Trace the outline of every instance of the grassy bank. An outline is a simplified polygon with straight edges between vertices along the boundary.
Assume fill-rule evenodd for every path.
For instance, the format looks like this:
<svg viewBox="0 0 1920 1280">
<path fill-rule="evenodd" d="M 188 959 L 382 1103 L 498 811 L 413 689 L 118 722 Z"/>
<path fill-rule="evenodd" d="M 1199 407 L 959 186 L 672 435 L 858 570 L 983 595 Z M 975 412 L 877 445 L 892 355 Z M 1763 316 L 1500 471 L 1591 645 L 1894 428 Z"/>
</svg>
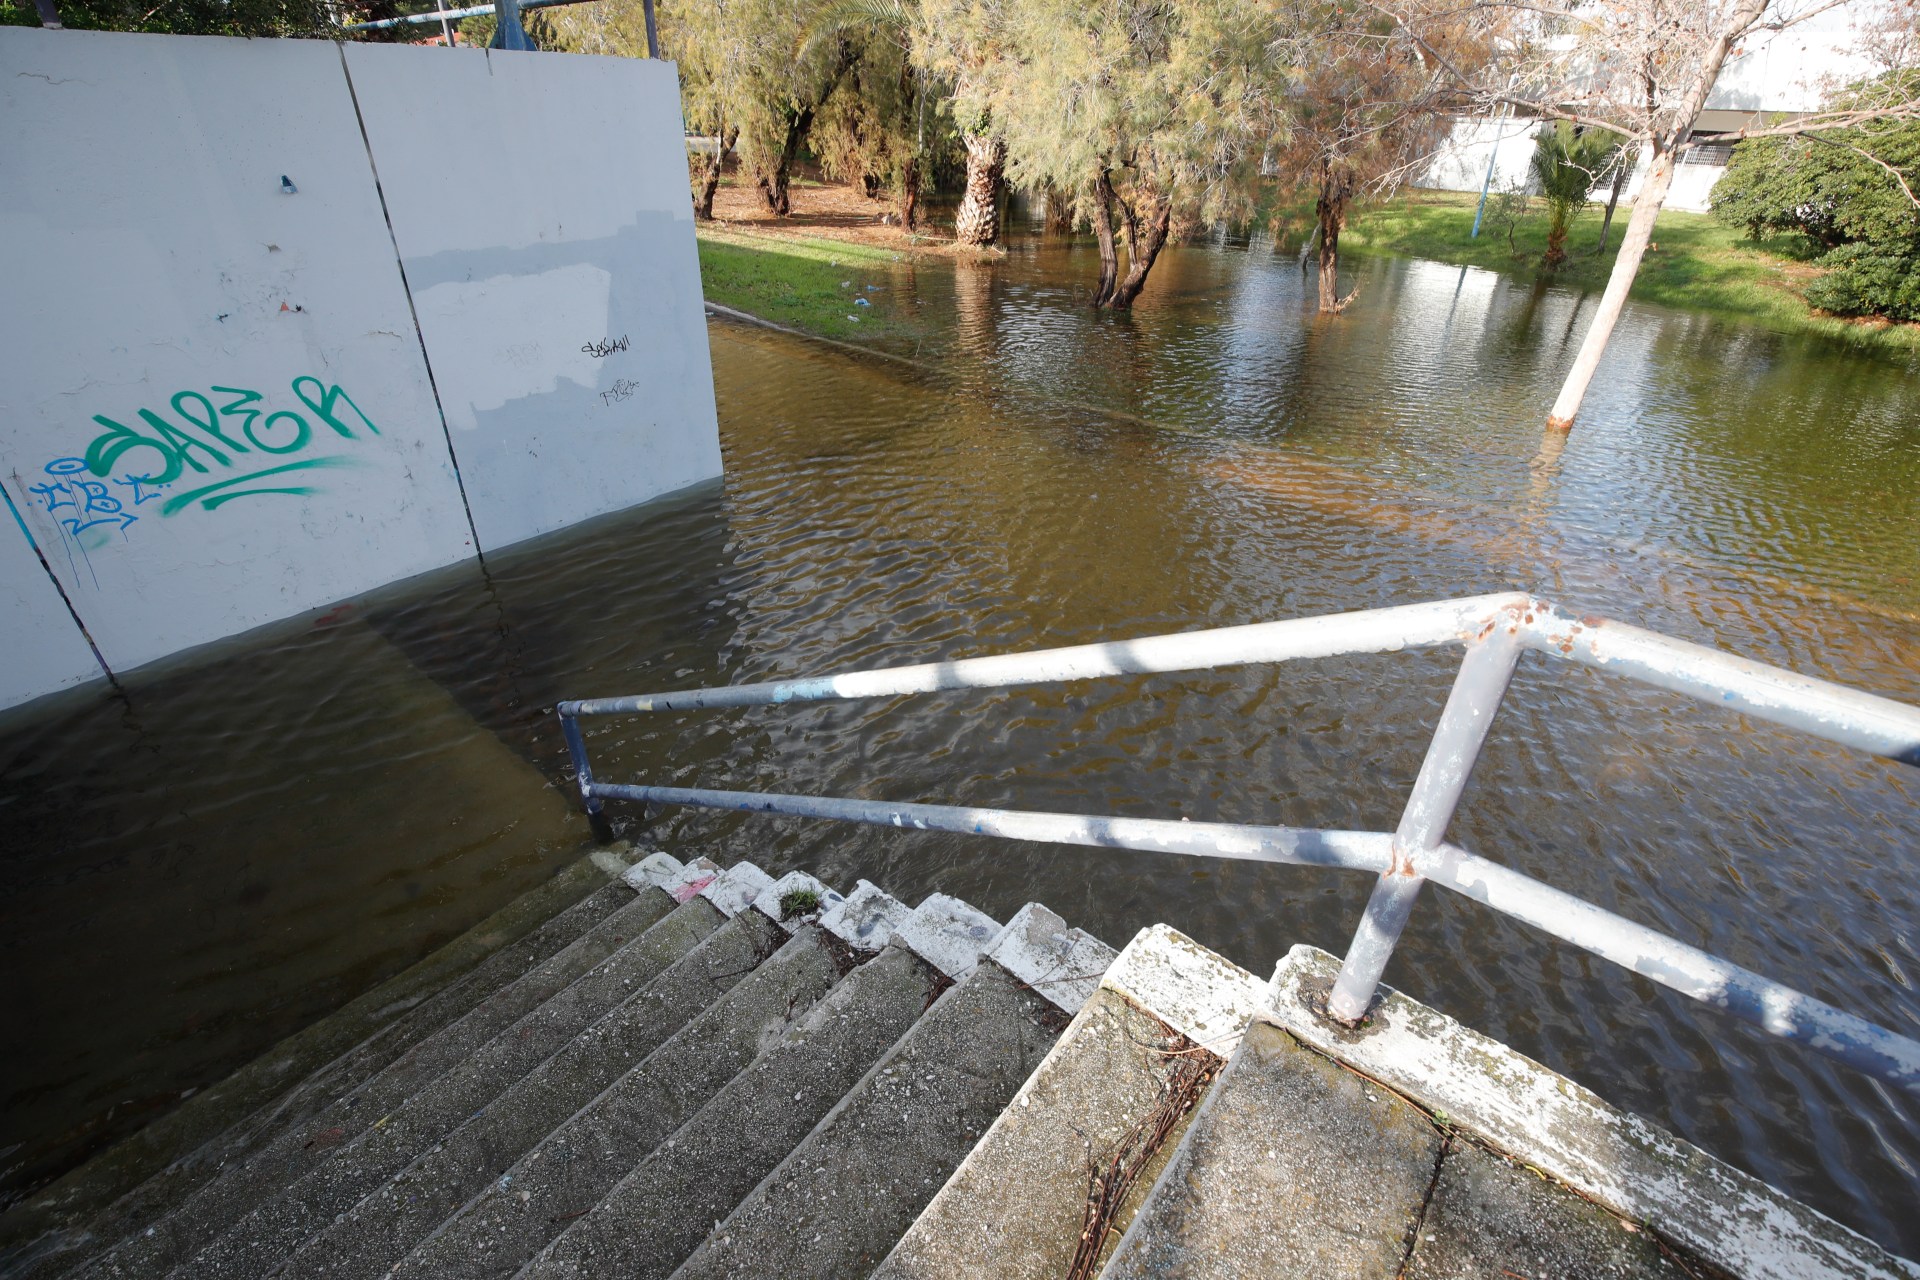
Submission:
<svg viewBox="0 0 1920 1280">
<path fill-rule="evenodd" d="M 699 250 L 706 296 L 714 302 L 826 337 L 866 341 L 911 335 L 915 321 L 895 308 L 890 274 L 906 259 L 927 256 L 909 245 L 895 248 L 809 233 L 798 217 L 793 224 L 764 230 L 708 223 L 699 228 Z M 1790 245 L 1759 246 L 1707 215 L 1663 212 L 1631 296 L 1638 300 L 1683 309 L 1726 315 L 1786 332 L 1814 333 L 1906 357 L 1920 351 L 1920 326 L 1854 322 L 1816 315 L 1799 292 L 1821 269 L 1791 256 Z M 1477 198 L 1468 194 L 1411 192 L 1388 203 L 1356 210 L 1341 241 L 1343 255 L 1397 255 L 1479 267 L 1529 279 L 1539 277 L 1546 237 L 1546 214 L 1537 205 L 1509 228 L 1490 215 L 1477 239 L 1470 236 Z M 1611 269 L 1612 255 L 1596 253 L 1603 210 L 1591 207 L 1576 219 L 1568 239 L 1569 258 L 1550 278 L 1561 286 L 1599 291 Z M 1622 209 L 1609 237 L 1609 250 L 1616 249 L 1627 217 Z M 1304 224 L 1297 218 L 1288 238 L 1297 242 Z"/>
<path fill-rule="evenodd" d="M 702 226 L 697 237 L 706 299 L 778 323 L 834 338 L 867 340 L 894 335 L 901 327 L 887 287 L 891 269 L 901 255 L 880 248 L 827 239 L 762 235 Z"/>
<path fill-rule="evenodd" d="M 1634 299 L 1671 307 L 1730 315 L 1785 331 L 1817 333 L 1881 349 L 1905 352 L 1920 350 L 1920 326 L 1847 321 L 1815 314 L 1799 293 L 1821 270 L 1790 255 L 1790 244 L 1776 252 L 1747 240 L 1739 231 L 1703 214 L 1665 211 L 1631 294 Z M 1509 231 L 1489 216 L 1477 239 L 1470 236 L 1478 197 L 1469 194 L 1413 192 L 1391 202 L 1357 211 L 1341 241 L 1343 251 L 1411 256 L 1534 277 L 1544 256 L 1547 226 L 1544 209 L 1537 205 Z M 1603 289 L 1629 210 L 1616 213 L 1606 254 L 1596 254 L 1604 208 L 1591 206 L 1575 220 L 1568 241 L 1569 259 L 1550 277 L 1558 284 L 1597 291 Z"/>
</svg>

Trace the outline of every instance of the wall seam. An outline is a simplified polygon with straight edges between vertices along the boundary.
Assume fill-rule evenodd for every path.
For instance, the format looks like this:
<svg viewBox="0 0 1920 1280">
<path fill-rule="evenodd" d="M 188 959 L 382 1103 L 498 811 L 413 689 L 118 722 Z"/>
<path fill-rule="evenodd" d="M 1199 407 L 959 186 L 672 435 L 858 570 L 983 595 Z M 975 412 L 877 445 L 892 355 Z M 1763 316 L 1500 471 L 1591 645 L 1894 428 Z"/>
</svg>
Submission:
<svg viewBox="0 0 1920 1280">
<path fill-rule="evenodd" d="M 375 189 L 393 248 L 395 260 L 436 409 L 439 416 L 448 454 L 469 527 L 476 559 L 485 567 L 484 551 L 474 518 L 431 359 L 427 347 L 378 170 L 365 120 L 346 58 L 344 42 L 336 42 L 343 74 L 362 139 Z"/>
<path fill-rule="evenodd" d="M 52 569 L 50 563 L 26 524 L 10 493 L 0 482 L 0 497 L 4 497 L 7 505 L 20 531 L 33 551 L 48 579 L 58 594 L 69 615 L 85 641 L 106 678 L 116 690 L 121 688 L 116 675 L 105 659 L 65 589 Z"/>
</svg>

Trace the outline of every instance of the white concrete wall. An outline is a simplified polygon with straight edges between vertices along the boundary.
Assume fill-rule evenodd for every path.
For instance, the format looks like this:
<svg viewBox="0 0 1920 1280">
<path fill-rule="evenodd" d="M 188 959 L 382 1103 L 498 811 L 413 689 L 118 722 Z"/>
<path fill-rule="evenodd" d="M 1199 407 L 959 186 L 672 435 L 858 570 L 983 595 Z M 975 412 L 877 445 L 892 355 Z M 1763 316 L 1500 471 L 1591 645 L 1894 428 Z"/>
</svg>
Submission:
<svg viewBox="0 0 1920 1280">
<path fill-rule="evenodd" d="M 480 539 L 487 548 L 513 542 L 720 474 L 720 458 L 675 68 L 671 64 L 605 57 L 450 50 L 424 59 L 405 45 L 348 45 L 346 52 Z M 424 129 L 423 102 L 459 129 Z"/>
<path fill-rule="evenodd" d="M 720 464 L 673 68 L 630 61 L 386 46 L 178 37 L 3 28 L 0 40 L 0 261 L 9 303 L 0 316 L 0 480 L 22 516 L 0 570 L 0 600 L 39 601 L 0 616 L 0 646 L 16 669 L 0 682 L 0 707 L 85 678 L 72 650 L 78 632 L 28 544 L 36 544 L 115 672 L 473 555 L 512 542 L 718 474 Z"/>
<path fill-rule="evenodd" d="M 473 554 L 464 512 L 336 49 L 326 43 L 8 30 L 0 44 L 0 86 L 6 119 L 0 261 L 13 300 L 0 326 L 0 450 L 11 495 L 110 667 L 118 671 Z"/>
<path fill-rule="evenodd" d="M 0 662 L 0 709 L 102 676 L 102 670 L 27 540 L 0 532 L 0 621 L 6 632 L 5 660 Z M 13 525 L 13 513 L 0 510 L 0 523 Z"/>
<path fill-rule="evenodd" d="M 1526 118 L 1461 118 L 1456 121 L 1448 139 L 1415 185 L 1429 189 L 1480 192 L 1487 179 L 1489 157 L 1496 157 L 1490 190 L 1496 192 L 1528 184 L 1537 121 Z"/>
</svg>

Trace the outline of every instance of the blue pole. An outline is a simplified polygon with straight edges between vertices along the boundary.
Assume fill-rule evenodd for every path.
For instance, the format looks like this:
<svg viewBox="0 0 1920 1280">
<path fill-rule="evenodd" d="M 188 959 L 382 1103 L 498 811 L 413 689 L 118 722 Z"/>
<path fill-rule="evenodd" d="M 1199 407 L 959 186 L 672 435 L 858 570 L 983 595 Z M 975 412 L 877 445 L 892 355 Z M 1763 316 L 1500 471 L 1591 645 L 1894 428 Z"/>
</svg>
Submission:
<svg viewBox="0 0 1920 1280">
<path fill-rule="evenodd" d="M 1481 227 L 1487 198 L 1501 140 L 1497 132 L 1491 150 L 1470 238 L 1477 238 Z M 1498 116 L 1495 121 L 1497 127 Z"/>
</svg>

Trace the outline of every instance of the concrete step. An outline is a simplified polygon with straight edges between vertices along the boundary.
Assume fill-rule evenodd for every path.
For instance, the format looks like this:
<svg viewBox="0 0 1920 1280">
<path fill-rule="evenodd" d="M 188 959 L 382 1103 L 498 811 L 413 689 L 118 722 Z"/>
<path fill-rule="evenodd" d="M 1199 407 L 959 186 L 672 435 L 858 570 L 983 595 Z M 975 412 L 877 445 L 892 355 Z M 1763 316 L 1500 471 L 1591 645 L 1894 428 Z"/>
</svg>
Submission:
<svg viewBox="0 0 1920 1280">
<path fill-rule="evenodd" d="M 730 1213 L 907 1031 L 949 983 L 970 973 L 999 926 L 963 903 L 936 893 L 897 925 L 885 950 L 850 972 L 804 1020 L 752 1063 L 618 1184 L 599 1205 L 572 1223 L 519 1274 L 542 1278 L 620 1275 L 628 1280 L 657 1280 L 670 1274 L 718 1221 Z M 885 922 L 882 915 L 855 932 L 875 933 Z"/>
<path fill-rule="evenodd" d="M 1665 1259 L 1655 1236 L 1536 1172 L 1458 1136 L 1450 1140 L 1424 1216 L 1414 1236 L 1413 1250 L 1401 1275 L 1406 1280 L 1478 1280 L 1486 1276 L 1577 1277 L 1581 1280 L 1679 1280 L 1685 1273 Z"/>
<path fill-rule="evenodd" d="M 485 1045 L 680 911 L 680 898 L 718 876 L 719 868 L 701 859 L 660 884 L 646 883 L 628 904 L 598 922 L 587 933 L 524 976 L 489 995 L 458 1019 L 423 1039 L 372 1077 L 246 1159 L 229 1164 L 171 1213 L 122 1241 L 82 1273 L 89 1276 L 150 1280 L 197 1253 L 239 1219 L 322 1164 L 348 1142 L 443 1075 L 458 1068 Z M 717 928 L 718 914 L 707 908 L 693 917 Z M 688 922 L 684 917 L 672 932 L 677 937 Z"/>
<path fill-rule="evenodd" d="M 496 1037 L 452 1071 L 431 1083 L 270 1201 L 259 1203 L 177 1271 L 194 1280 L 250 1280 L 267 1272 L 470 1120 L 491 1113 L 512 1086 L 538 1076 L 545 1086 L 571 1091 L 568 1074 L 587 1076 L 574 1106 L 564 1106 L 525 1140 L 530 1143 L 675 1031 L 772 952 L 777 927 L 746 907 L 772 880 L 749 862 L 728 870 L 613 956 Z M 565 1058 L 551 1074 L 539 1069 L 557 1056 Z"/>
<path fill-rule="evenodd" d="M 868 1274 L 888 1252 L 1040 1063 L 1068 1022 L 1069 1013 L 1040 989 L 1037 981 L 1050 969 L 1065 979 L 1075 967 L 1086 971 L 1087 981 L 1062 983 L 1073 1006 L 1114 954 L 1084 934 L 1070 940 L 1064 923 L 1043 908 L 1031 905 L 1020 912 L 971 974 L 937 1001 L 816 1128 L 708 1237 L 674 1274 L 674 1280 L 773 1277 L 824 1280 Z M 997 951 L 1024 972 L 1016 975 L 995 956 Z M 1044 951 L 1032 945 L 1035 940 L 1058 944 Z"/>
<path fill-rule="evenodd" d="M 650 1063 L 670 1044 L 685 1044 L 688 1031 L 717 1023 L 733 1029 L 745 1014 L 753 1024 L 735 1032 L 734 1071 L 723 1070 L 729 1045 L 698 1037 L 704 1056 L 696 1061 L 685 1051 L 667 1056 L 687 1073 L 672 1083 L 682 1088 L 704 1075 L 717 1088 L 749 1060 L 769 1021 L 782 1026 L 794 1006 L 815 1001 L 839 974 L 812 926 L 812 964 L 795 963 L 785 949 L 791 931 L 778 920 L 785 893 L 806 890 L 817 903 L 827 892 L 810 877 L 795 875 L 772 883 L 730 921 L 626 1003 L 501 1094 L 487 1108 L 402 1170 L 298 1251 L 278 1274 L 286 1278 L 380 1276 L 471 1199 L 501 1179 L 500 1190 L 511 1192 L 515 1180 L 508 1170 L 570 1118 L 616 1083 Z M 629 1154 L 622 1172 L 638 1160 Z"/>
<path fill-rule="evenodd" d="M 1222 1059 L 1110 987 L 1064 989 L 1043 981 L 1038 988 L 1076 1016 L 1059 1041 L 873 1274 L 876 1280 L 1053 1280 L 1068 1274 L 1085 1245 L 1093 1264 L 1126 1226 L 1181 1136 Z M 1009 924 L 1008 936 L 1042 923 L 1055 926 L 1053 955 L 1051 966 L 1008 964 L 1031 982 L 1033 973 L 1098 974 L 1109 968 L 1105 958 L 1064 943 L 1075 934 L 1048 911 L 1030 905 Z M 997 944 L 992 954 L 1006 963 L 1008 947 Z"/>
<path fill-rule="evenodd" d="M 776 882 L 755 908 L 777 907 L 786 892 L 815 886 L 826 909 L 817 923 L 782 921 L 794 933 L 784 947 L 733 990 L 559 1128 L 478 1195 L 394 1268 L 396 1276 L 456 1280 L 511 1276 L 583 1212 L 601 1201 L 612 1187 L 752 1061 L 798 1023 L 875 944 L 844 929 L 845 938 L 831 931 L 844 917 L 830 910 L 841 899 L 797 872 Z M 867 884 L 855 893 L 891 901 Z M 903 918 L 907 909 L 892 905 Z"/>
<path fill-rule="evenodd" d="M 1409 1265 L 1408 1275 L 1500 1274 L 1499 1256 L 1532 1257 L 1532 1264 L 1505 1269 L 1531 1275 L 1654 1275 L 1639 1238 L 1659 1236 L 1664 1275 L 1727 1275 L 1749 1280 L 1920 1280 L 1920 1268 L 1807 1206 L 1502 1044 L 1389 987 L 1382 987 L 1361 1032 L 1333 1026 L 1320 1014 L 1341 962 L 1310 946 L 1295 946 L 1277 966 L 1267 996 L 1267 1014 L 1301 1042 L 1409 1099 L 1436 1120 L 1451 1139 Z M 1522 1169 L 1488 1162 L 1484 1148 L 1499 1150 Z M 1581 1208 L 1590 1202 L 1603 1208 L 1613 1228 Z"/>
<path fill-rule="evenodd" d="M 1289 1033 L 1267 1022 L 1253 1022 L 1102 1272 L 1103 1280 L 1145 1280 L 1163 1277 L 1313 1276 L 1318 1280 L 1377 1280 L 1398 1275 L 1442 1158 L 1443 1136 L 1418 1108 L 1296 1042 Z"/>
<path fill-rule="evenodd" d="M 290 1125 L 298 1124 L 354 1083 L 365 1080 L 409 1048 L 570 944 L 635 897 L 636 889 L 622 881 L 628 860 L 612 851 L 596 851 L 371 991 L 297 1034 L 117 1147 L 112 1148 L 5 1215 L 8 1244 L 0 1253 L 0 1268 L 17 1275 L 54 1276 L 68 1271 L 178 1206 L 226 1164 L 244 1158 Z M 669 875 L 682 869 L 678 860 L 656 853 L 649 858 L 647 872 Z M 18 1245 L 35 1236 L 35 1258 L 28 1259 Z"/>
</svg>

